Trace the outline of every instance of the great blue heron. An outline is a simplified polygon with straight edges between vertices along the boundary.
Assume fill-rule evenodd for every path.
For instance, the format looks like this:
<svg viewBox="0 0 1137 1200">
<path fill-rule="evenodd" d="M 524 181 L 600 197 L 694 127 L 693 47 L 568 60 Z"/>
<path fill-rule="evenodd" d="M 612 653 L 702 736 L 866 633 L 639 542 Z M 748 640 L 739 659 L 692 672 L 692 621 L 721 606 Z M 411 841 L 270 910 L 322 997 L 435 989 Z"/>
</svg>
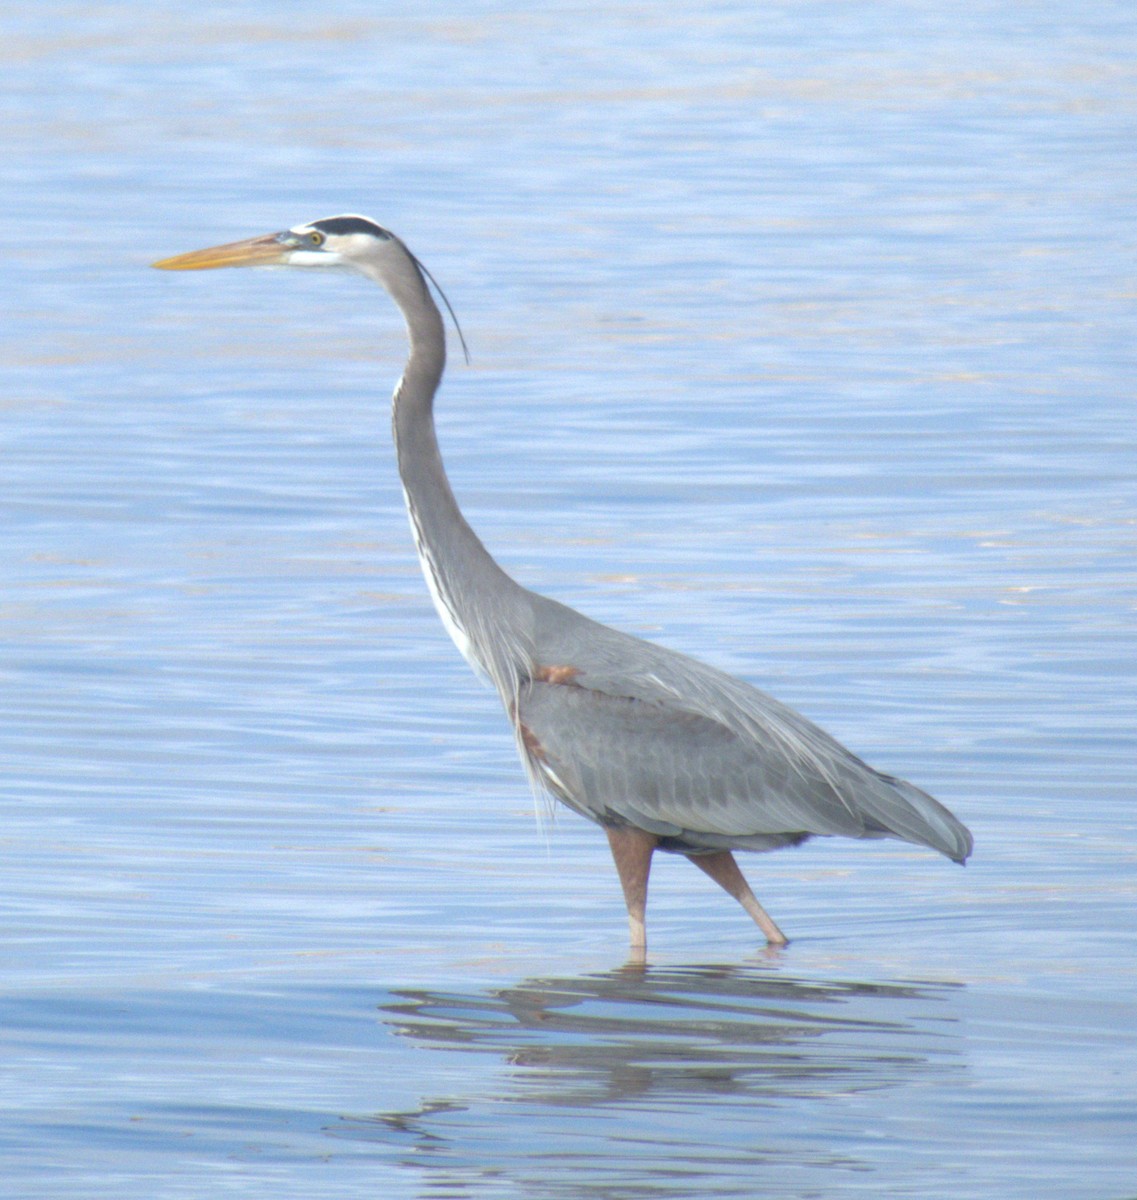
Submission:
<svg viewBox="0 0 1137 1200">
<path fill-rule="evenodd" d="M 184 270 L 249 265 L 352 268 L 387 290 L 405 319 L 411 351 L 393 398 L 393 432 L 410 521 L 424 576 L 442 622 L 467 661 L 496 687 L 515 733 L 520 754 L 533 785 L 605 829 L 625 896 L 633 951 L 641 956 L 646 945 L 645 908 L 651 858 L 656 849 L 685 855 L 742 904 L 772 945 L 784 945 L 787 939 L 757 901 L 736 863 L 731 850 L 769 851 L 820 835 L 898 839 L 931 847 L 962 864 L 973 848 L 970 832 L 944 806 L 911 784 L 872 769 L 806 718 L 746 683 L 689 657 L 604 626 L 519 585 L 496 563 L 467 523 L 448 484 L 436 437 L 432 407 L 445 365 L 445 331 L 421 264 L 399 238 L 365 217 L 342 214 L 276 233 L 161 260 L 155 267 Z"/>
</svg>

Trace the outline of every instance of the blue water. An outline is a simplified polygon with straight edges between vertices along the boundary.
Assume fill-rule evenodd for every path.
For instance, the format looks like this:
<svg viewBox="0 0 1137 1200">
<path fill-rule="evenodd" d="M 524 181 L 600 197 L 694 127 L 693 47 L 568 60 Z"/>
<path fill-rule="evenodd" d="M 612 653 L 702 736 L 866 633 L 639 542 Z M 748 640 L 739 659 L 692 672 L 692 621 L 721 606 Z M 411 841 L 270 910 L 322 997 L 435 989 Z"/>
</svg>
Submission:
<svg viewBox="0 0 1137 1200">
<path fill-rule="evenodd" d="M 181 5 L 46 5 L 5 11 L 0 122 L 5 320 L 0 328 L 0 770 L 3 942 L 0 958 L 0 1197 L 612 1197 L 1137 1197 L 1137 844 L 1133 776 L 1137 708 L 1134 255 L 1137 22 L 1126 5 L 718 4 L 663 12 L 635 5 L 306 5 L 240 0 L 193 13 Z M 474 680 L 437 623 L 414 558 L 389 442 L 387 405 L 404 353 L 398 315 L 365 281 L 282 272 L 163 275 L 152 259 L 346 210 L 364 211 L 402 234 L 447 289 L 473 351 L 470 368 L 454 360 L 438 409 L 446 462 L 473 525 L 518 578 L 597 617 L 739 672 L 818 720 L 871 762 L 927 786 L 972 827 L 978 849 L 965 871 L 910 846 L 832 841 L 743 862 L 759 896 L 793 941 L 781 954 L 761 950 L 748 919 L 681 860 L 660 861 L 652 882 L 649 965 L 626 966 L 624 910 L 603 837 L 570 814 L 539 823 L 496 701 Z"/>
</svg>

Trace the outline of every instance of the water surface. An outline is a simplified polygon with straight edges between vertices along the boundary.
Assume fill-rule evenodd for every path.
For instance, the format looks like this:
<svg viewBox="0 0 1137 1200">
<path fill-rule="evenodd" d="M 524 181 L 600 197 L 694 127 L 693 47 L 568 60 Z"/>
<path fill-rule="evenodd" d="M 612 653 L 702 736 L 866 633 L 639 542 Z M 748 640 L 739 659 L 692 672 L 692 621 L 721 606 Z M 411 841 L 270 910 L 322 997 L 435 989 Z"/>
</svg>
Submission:
<svg viewBox="0 0 1137 1200">
<path fill-rule="evenodd" d="M 776 4 L 647 15 L 639 6 L 334 5 L 329 9 L 241 0 L 193 15 L 179 5 L 52 5 L 5 15 L 2 146 L 8 205 L 0 428 L 0 744 L 5 936 L 1 972 L 4 1196 L 678 1197 L 682 1196 L 1137 1197 L 1137 1158 L 1134 542 L 1134 20 L 1125 5 Z M 450 371 L 439 406 L 442 443 L 460 500 L 489 546 L 518 578 L 597 617 L 738 672 L 811 715 L 872 762 L 929 788 L 973 827 L 978 850 L 964 872 L 914 846 L 825 842 L 746 862 L 758 895 L 794 940 L 782 954 L 763 953 L 747 920 L 681 860 L 661 861 L 653 878 L 648 968 L 624 966 L 624 913 L 603 839 L 569 814 L 540 825 L 500 714 L 438 627 L 414 559 L 387 435 L 387 402 L 404 354 L 397 314 L 363 280 L 247 271 L 172 277 L 146 269 L 153 258 L 346 210 L 364 211 L 402 234 L 448 289 L 474 355 Z"/>
</svg>

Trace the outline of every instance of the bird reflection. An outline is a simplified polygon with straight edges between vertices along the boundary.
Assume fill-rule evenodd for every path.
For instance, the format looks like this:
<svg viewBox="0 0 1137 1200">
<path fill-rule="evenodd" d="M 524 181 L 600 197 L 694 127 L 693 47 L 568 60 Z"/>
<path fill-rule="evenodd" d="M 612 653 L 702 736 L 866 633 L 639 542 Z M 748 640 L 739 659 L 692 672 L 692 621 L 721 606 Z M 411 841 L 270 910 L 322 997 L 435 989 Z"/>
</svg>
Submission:
<svg viewBox="0 0 1137 1200">
<path fill-rule="evenodd" d="M 645 1151 L 637 1169 L 656 1181 L 643 1195 L 677 1195 L 666 1181 L 677 1171 L 689 1187 L 709 1152 L 720 1184 L 724 1155 L 739 1168 L 775 1158 L 784 1151 L 754 1143 L 755 1129 L 773 1130 L 778 1121 L 755 1116 L 760 1111 L 896 1087 L 958 1070 L 954 1004 L 960 985 L 937 983 L 827 981 L 789 977 L 770 966 L 663 968 L 636 966 L 573 978 L 547 977 L 469 995 L 422 989 L 398 991 L 382 1011 L 394 1033 L 426 1048 L 497 1060 L 458 1073 L 469 1090 L 428 1098 L 415 1110 L 346 1121 L 337 1135 L 404 1142 L 416 1166 L 442 1172 L 430 1185 L 444 1183 L 461 1197 L 466 1170 L 496 1154 L 505 1175 L 519 1182 L 535 1173 L 571 1171 L 578 1176 L 612 1171 L 614 1139 L 624 1162 L 631 1143 Z"/>
</svg>

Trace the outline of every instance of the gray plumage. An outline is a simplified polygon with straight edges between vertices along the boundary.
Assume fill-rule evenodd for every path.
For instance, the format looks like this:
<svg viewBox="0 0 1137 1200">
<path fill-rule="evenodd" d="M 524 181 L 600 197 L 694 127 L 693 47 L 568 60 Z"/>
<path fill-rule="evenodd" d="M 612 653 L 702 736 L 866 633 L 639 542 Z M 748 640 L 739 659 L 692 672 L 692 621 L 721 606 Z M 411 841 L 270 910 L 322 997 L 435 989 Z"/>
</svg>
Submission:
<svg viewBox="0 0 1137 1200">
<path fill-rule="evenodd" d="M 971 836 L 941 804 L 908 783 L 876 772 L 803 716 L 745 682 L 688 657 L 597 624 L 556 603 L 533 595 L 535 656 L 540 663 L 571 664 L 579 674 L 562 684 L 523 679 L 518 710 L 520 722 L 543 749 L 555 777 L 536 762 L 536 771 L 557 798 L 597 822 L 621 821 L 661 836 L 661 849 L 688 852 L 728 848 L 763 850 L 799 842 L 809 835 L 837 835 L 856 838 L 893 837 L 931 847 L 959 862 L 971 852 Z"/>
<path fill-rule="evenodd" d="M 743 681 L 686 656 L 609 628 L 517 584 L 496 563 L 463 518 L 448 483 L 435 435 L 432 404 L 446 363 L 443 321 L 418 261 L 396 237 L 367 219 L 351 215 L 318 221 L 275 235 L 186 255 L 155 264 L 173 269 L 264 263 L 299 266 L 350 266 L 386 288 L 406 319 L 411 351 L 393 401 L 393 431 L 412 530 L 427 584 L 445 626 L 471 664 L 494 684 L 515 731 L 521 756 L 534 785 L 607 830 L 624 888 L 635 949 L 644 949 L 643 912 L 651 854 L 655 848 L 687 855 L 743 903 L 773 943 L 786 940 L 751 894 L 729 851 L 769 850 L 802 842 L 812 836 L 887 837 L 927 846 L 962 864 L 972 850 L 971 834 L 948 810 L 917 787 L 872 769 L 804 717 Z"/>
</svg>

